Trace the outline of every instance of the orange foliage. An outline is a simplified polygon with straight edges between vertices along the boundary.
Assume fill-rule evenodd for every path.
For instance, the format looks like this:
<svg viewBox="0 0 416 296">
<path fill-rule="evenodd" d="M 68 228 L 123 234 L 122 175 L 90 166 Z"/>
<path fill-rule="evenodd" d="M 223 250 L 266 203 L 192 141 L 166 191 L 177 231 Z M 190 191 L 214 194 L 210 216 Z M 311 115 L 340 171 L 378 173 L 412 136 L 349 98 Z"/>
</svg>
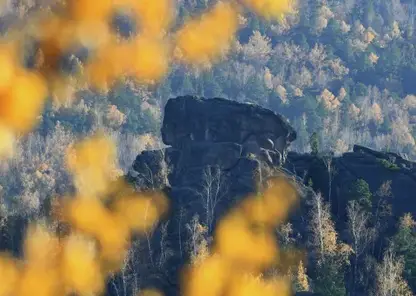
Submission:
<svg viewBox="0 0 416 296">
<path fill-rule="evenodd" d="M 289 211 L 298 201 L 296 189 L 286 180 L 282 178 L 275 178 L 269 181 L 269 185 L 263 194 L 247 198 L 220 221 L 216 229 L 214 238 L 215 242 L 211 255 L 188 267 L 185 271 L 182 283 L 184 296 L 199 295 L 228 295 L 233 296 L 276 295 L 287 296 L 292 294 L 290 279 L 284 277 L 263 278 L 262 273 L 275 266 L 293 264 L 298 254 L 286 254 L 282 258 L 276 243 L 276 239 L 273 227 L 283 222 Z"/>
<path fill-rule="evenodd" d="M 290 13 L 294 13 L 295 4 L 295 0 L 278 0 L 280 1 L 272 0 L 241 0 L 246 6 L 253 10 L 258 14 L 262 16 L 268 20 L 282 20 L 284 16 Z"/>
<path fill-rule="evenodd" d="M 19 63 L 17 45 L 14 41 L 0 45 L 0 155 L 11 149 L 15 134 L 26 133 L 35 126 L 48 94 L 67 93 L 62 90 L 69 80 L 59 68 L 62 57 L 78 47 L 87 47 L 91 54 L 87 61 L 80 62 L 80 71 L 75 77 L 93 87 L 106 89 L 122 76 L 132 76 L 142 83 L 155 83 L 168 71 L 173 49 L 182 62 L 193 65 L 205 64 L 216 60 L 227 50 L 238 27 L 240 7 L 236 4 L 219 2 L 214 8 L 186 24 L 176 33 L 173 47 L 166 35 L 173 20 L 173 3 L 169 0 L 124 0 L 120 1 L 102 0 L 69 0 L 58 12 L 47 14 L 24 32 L 33 34 L 39 43 L 34 70 L 29 71 Z M 16 261 L 5 255 L 0 255 L 0 296 L 65 295 L 73 293 L 89 295 L 103 292 L 105 279 L 111 273 L 121 269 L 132 232 L 142 234 L 152 229 L 168 208 L 168 200 L 160 193 L 136 193 L 123 182 L 113 182 L 117 155 L 114 143 L 99 134 L 68 149 L 67 165 L 74 178 L 77 191 L 74 197 L 65 200 L 61 209 L 55 209 L 62 221 L 70 224 L 71 232 L 61 238 L 39 224 L 29 226 L 24 244 L 24 260 Z M 221 221 L 215 234 L 215 244 L 211 255 L 186 270 L 187 278 L 183 285 L 185 295 L 290 295 L 289 283 L 283 278 L 264 279 L 260 277 L 261 272 L 279 262 L 279 250 L 271 228 L 286 218 L 288 210 L 296 200 L 296 191 L 281 179 L 276 181 L 261 197 L 250 197 Z M 137 36 L 122 40 L 111 26 L 111 17 L 117 9 L 133 11 L 133 15 L 140 24 L 141 32 Z M 279 18 L 288 11 L 290 1 L 254 0 L 242 0 L 245 4 L 268 19 Z M 161 295 L 157 290 L 145 290 L 142 295 Z M 105 198 L 109 205 L 102 203 Z"/>
<path fill-rule="evenodd" d="M 176 41 L 177 46 L 176 49 L 178 57 L 188 63 L 197 65 L 217 59 L 228 48 L 233 37 L 238 28 L 238 8 L 234 4 L 219 2 L 215 7 L 203 15 L 198 19 L 193 20 L 187 23 L 177 32 Z"/>
<path fill-rule="evenodd" d="M 219 58 L 227 51 L 238 28 L 240 7 L 237 2 L 220 2 L 196 19 L 189 21 L 173 35 L 174 45 L 166 35 L 174 21 L 174 2 L 170 0 L 122 0 L 116 1 L 68 0 L 57 9 L 42 15 L 21 32 L 32 36 L 38 41 L 39 47 L 36 56 L 35 71 L 29 72 L 19 63 L 15 53 L 21 44 L 13 41 L 0 45 L 0 63 L 2 70 L 0 77 L 0 124 L 13 133 L 24 133 L 30 131 L 36 123 L 48 93 L 55 99 L 68 94 L 68 80 L 60 68 L 61 59 L 75 49 L 85 47 L 89 52 L 89 59 L 81 61 L 75 77 L 80 81 L 87 81 L 89 86 L 106 91 L 119 79 L 126 76 L 133 76 L 140 83 L 152 84 L 159 81 L 169 71 L 170 57 L 175 56 L 178 60 L 193 65 L 208 65 Z M 294 6 L 291 0 L 278 1 L 270 0 L 240 0 L 248 7 L 268 19 L 281 19 L 284 15 L 293 11 Z M 141 30 L 137 36 L 122 40 L 112 26 L 112 18 L 117 11 L 125 13 L 136 20 Z M 1 145 L 0 155 L 10 155 L 4 152 L 12 145 Z M 82 87 L 83 83 L 71 83 L 75 87 Z M 5 140 L 4 131 L 0 135 Z"/>
<path fill-rule="evenodd" d="M 11 295 L 12 292 L 16 290 L 17 284 L 19 277 L 19 271 L 16 263 L 14 259 L 12 259 L 9 255 L 0 253 L 0 276 L 2 280 L 2 284 L 0 286 L 0 296 L 6 296 Z"/>
<path fill-rule="evenodd" d="M 102 136 L 94 136 L 70 148 L 67 154 L 67 164 L 70 171 L 74 176 L 76 186 L 79 193 L 84 196 L 95 196 L 106 192 L 113 173 L 116 167 L 116 158 L 117 156 L 115 144 L 107 138 Z"/>
</svg>

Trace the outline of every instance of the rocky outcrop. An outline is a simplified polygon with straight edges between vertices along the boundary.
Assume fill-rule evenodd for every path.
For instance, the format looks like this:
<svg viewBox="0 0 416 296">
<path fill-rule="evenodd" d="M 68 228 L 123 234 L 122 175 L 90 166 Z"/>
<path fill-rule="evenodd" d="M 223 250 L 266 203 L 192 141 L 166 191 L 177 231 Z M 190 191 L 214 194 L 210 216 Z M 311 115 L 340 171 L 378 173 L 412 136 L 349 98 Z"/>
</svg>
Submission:
<svg viewBox="0 0 416 296">
<path fill-rule="evenodd" d="M 270 111 L 254 105 L 242 104 L 222 99 L 206 99 L 187 96 L 169 100 L 166 106 L 162 130 L 163 142 L 171 147 L 155 151 L 146 151 L 137 156 L 128 178 L 141 189 L 145 188 L 164 189 L 171 200 L 171 212 L 164 239 L 159 228 L 156 232 L 152 246 L 153 261 L 165 251 L 159 246 L 161 241 L 167 242 L 171 251 L 169 259 L 163 270 L 156 278 L 145 281 L 153 286 L 162 287 L 167 295 L 177 295 L 178 271 L 187 258 L 190 226 L 197 216 L 201 223 L 208 225 L 208 232 L 212 231 L 216 221 L 234 205 L 236 201 L 256 190 L 256 186 L 259 176 L 266 175 L 267 171 L 282 172 L 296 178 L 302 187 L 312 182 L 313 191 L 322 193 L 326 200 L 330 200 L 337 226 L 342 240 L 345 227 L 347 202 L 349 189 L 353 183 L 360 179 L 366 181 L 373 196 L 372 200 L 374 208 L 378 206 L 382 197 L 379 192 L 383 184 L 391 184 L 391 198 L 386 199 L 392 206 L 393 214 L 388 225 L 395 225 L 396 220 L 406 212 L 412 212 L 416 217 L 416 164 L 397 154 L 385 152 L 378 152 L 365 147 L 356 145 L 352 151 L 338 157 L 328 154 L 313 155 L 287 152 L 289 144 L 297 137 L 295 131 L 282 117 Z M 305 228 L 308 210 L 306 205 L 290 220 L 305 241 L 308 237 Z M 390 234 L 388 229 L 378 237 L 383 239 Z M 311 292 L 298 295 L 313 295 Z"/>
<path fill-rule="evenodd" d="M 186 96 L 169 100 L 166 106 L 162 130 L 163 142 L 171 147 L 155 151 L 146 151 L 137 156 L 128 178 L 139 188 L 164 189 L 171 200 L 171 213 L 165 239 L 172 252 L 163 274 L 163 281 L 158 280 L 150 284 L 162 287 L 168 295 L 175 295 L 178 270 L 185 261 L 189 251 L 188 244 L 190 240 L 189 228 L 196 216 L 201 223 L 208 226 L 208 232 L 212 231 L 215 222 L 231 208 L 237 200 L 256 190 L 259 173 L 282 165 L 289 145 L 296 137 L 296 133 L 283 117 L 270 111 L 254 105 L 243 104 L 219 98 L 207 99 Z M 157 246 L 161 236 L 156 236 L 152 254 L 157 257 L 163 251 Z"/>
<path fill-rule="evenodd" d="M 416 201 L 414 194 L 416 191 L 416 163 L 410 161 L 405 159 L 399 154 L 388 152 L 381 152 L 373 150 L 363 146 L 355 145 L 352 152 L 346 153 L 339 157 L 333 157 L 326 155 L 315 156 L 308 154 L 301 154 L 290 152 L 284 165 L 286 169 L 304 179 L 306 184 L 310 180 L 312 181 L 314 190 L 322 193 L 327 199 L 331 199 L 333 206 L 333 211 L 336 216 L 341 217 L 345 214 L 345 210 L 347 202 L 348 191 L 352 184 L 359 179 L 366 181 L 373 196 L 373 207 L 377 206 L 381 197 L 379 188 L 384 184 L 390 183 L 391 191 L 391 198 L 387 199 L 391 204 L 393 215 L 396 219 L 405 213 L 409 212 L 416 216 Z M 331 162 L 332 171 L 329 175 L 328 166 L 328 160 L 332 161 Z M 328 189 L 331 182 L 331 190 Z M 330 175 L 332 180 L 329 182 Z"/>
<path fill-rule="evenodd" d="M 189 143 L 201 142 L 208 143 L 220 143 L 229 142 L 241 145 L 249 151 L 253 153 L 258 152 L 260 148 L 277 152 L 284 156 L 288 146 L 292 141 L 296 139 L 296 133 L 283 117 L 267 109 L 262 108 L 258 106 L 249 104 L 242 104 L 234 101 L 218 98 L 208 99 L 198 98 L 190 96 L 183 96 L 167 102 L 165 109 L 165 113 L 162 130 L 162 138 L 164 143 L 173 147 L 180 149 L 189 145 Z"/>
<path fill-rule="evenodd" d="M 227 183 L 227 195 L 236 196 L 249 192 L 255 187 L 253 176 L 260 167 L 260 163 L 265 162 L 271 166 L 278 167 L 283 163 L 289 145 L 296 137 L 296 133 L 283 117 L 273 112 L 255 105 L 243 104 L 219 98 L 209 99 L 186 96 L 168 100 L 166 105 L 162 131 L 162 138 L 165 144 L 172 146 L 165 149 L 154 151 L 145 151 L 136 158 L 129 177 L 139 188 L 161 188 L 168 185 L 172 190 L 180 191 L 203 187 L 208 175 L 212 178 L 221 176 L 221 182 Z"/>
</svg>

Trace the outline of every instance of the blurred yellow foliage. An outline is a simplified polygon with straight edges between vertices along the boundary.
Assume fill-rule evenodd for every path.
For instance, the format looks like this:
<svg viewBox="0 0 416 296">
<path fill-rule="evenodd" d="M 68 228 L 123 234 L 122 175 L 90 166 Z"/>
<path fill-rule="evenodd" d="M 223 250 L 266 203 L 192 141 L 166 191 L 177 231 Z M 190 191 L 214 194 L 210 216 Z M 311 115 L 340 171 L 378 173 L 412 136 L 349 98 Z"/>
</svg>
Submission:
<svg viewBox="0 0 416 296">
<path fill-rule="evenodd" d="M 239 24 L 240 5 L 236 2 L 220 2 L 199 17 L 186 23 L 170 38 L 167 33 L 174 21 L 174 1 L 166 0 L 99 0 L 69 0 L 57 9 L 47 12 L 21 32 L 35 38 L 38 44 L 34 69 L 28 69 L 20 62 L 23 42 L 8 41 L 0 46 L 0 155 L 10 154 L 15 135 L 27 133 L 35 126 L 48 95 L 66 94 L 69 81 L 68 76 L 78 79 L 74 86 L 81 86 L 86 80 L 89 86 L 106 90 L 123 76 L 132 76 L 142 83 L 155 83 L 167 73 L 173 52 L 180 62 L 199 66 L 208 64 L 220 58 L 228 49 Z M 152 229 L 168 209 L 168 201 L 162 193 L 136 192 L 121 181 L 114 181 L 117 153 L 114 143 L 102 135 L 96 135 L 69 148 L 66 161 L 69 171 L 73 174 L 77 191 L 75 195 L 56 204 L 54 210 L 60 223 L 69 223 L 70 232 L 59 236 L 40 223 L 32 225 L 27 229 L 23 260 L 14 260 L 8 254 L 0 255 L 0 296 L 32 296 L 69 295 L 73 293 L 80 295 L 99 294 L 103 292 L 106 276 L 121 269 L 132 232 L 142 234 Z M 205 295 L 290 295 L 290 283 L 284 278 L 264 278 L 260 275 L 268 268 L 278 264 L 281 257 L 272 228 L 285 219 L 290 208 L 297 201 L 295 189 L 283 179 L 276 179 L 262 195 L 247 198 L 218 224 L 212 253 L 187 268 L 183 285 L 184 296 Z M 284 14 L 294 11 L 291 0 L 241 0 L 245 5 L 269 20 L 282 18 Z M 117 11 L 125 13 L 139 24 L 139 34 L 122 39 L 112 26 L 112 18 Z M 64 74 L 61 68 L 62 58 L 83 46 L 87 48 L 88 58 L 70 56 L 78 62 L 77 74 Z M 155 290 L 144 290 L 142 296 L 157 296 L 162 294 Z"/>
<path fill-rule="evenodd" d="M 288 14 L 294 12 L 295 8 L 295 0 L 277 0 L 279 1 L 273 0 L 241 0 L 245 5 L 263 17 L 267 20 L 271 21 L 272 20 L 281 20 Z"/>
<path fill-rule="evenodd" d="M 142 290 L 138 295 L 139 296 L 163 296 L 163 294 L 159 291 L 155 289 L 144 289 L 146 290 Z"/>
<path fill-rule="evenodd" d="M 222 295 L 229 281 L 232 272 L 235 272 L 231 268 L 227 261 L 223 259 L 219 254 L 215 254 L 192 266 L 184 272 L 182 282 L 183 296 L 197 295 L 214 296 Z"/>
<path fill-rule="evenodd" d="M 59 281 L 59 275 L 56 268 L 46 268 L 42 266 L 29 265 L 23 270 L 19 276 L 19 281 L 18 286 L 14 294 L 18 296 L 32 296 L 35 290 L 37 296 L 54 296 L 58 292 L 60 288 Z"/>
<path fill-rule="evenodd" d="M 16 75 L 13 80 L 8 91 L 3 92 L 0 97 L 0 117 L 2 122 L 18 132 L 29 132 L 34 126 L 39 116 L 43 109 L 43 105 L 47 95 L 47 88 L 44 80 L 39 75 L 29 72 L 21 72 Z"/>
<path fill-rule="evenodd" d="M 17 265 L 14 259 L 10 256 L 6 254 L 0 254 L 0 276 L 2 284 L 0 286 L 0 296 L 8 296 L 12 294 L 16 290 L 17 284 L 19 277 L 19 273 Z"/>
<path fill-rule="evenodd" d="M 117 156 L 115 144 L 108 138 L 100 135 L 97 135 L 79 143 L 69 149 L 67 153 L 67 163 L 69 170 L 74 175 L 75 184 L 79 193 L 80 194 L 87 197 L 97 196 L 106 192 L 113 173 L 116 167 L 116 162 Z"/>
<path fill-rule="evenodd" d="M 168 58 L 167 43 L 160 40 L 149 37 L 145 36 L 141 36 L 136 39 L 130 55 L 133 75 L 138 81 L 147 82 L 159 81 L 168 70 Z"/>
<path fill-rule="evenodd" d="M 103 21 L 109 18 L 111 14 L 113 7 L 113 0 L 102 0 L 98 2 L 89 0 L 68 0 L 67 3 L 67 11 L 69 18 L 73 19 L 77 21 Z"/>
<path fill-rule="evenodd" d="M 285 280 L 284 278 L 278 279 L 273 279 L 265 280 L 260 277 L 256 277 L 251 274 L 239 274 L 239 272 L 236 272 L 231 281 L 226 293 L 227 296 L 253 296 L 257 295 L 268 296 L 286 296 L 291 295 L 291 290 L 290 281 Z"/>
<path fill-rule="evenodd" d="M 0 125 L 0 160 L 4 158 L 10 158 L 13 156 L 15 140 L 15 136 L 13 132 L 7 127 L 1 124 Z"/>
<path fill-rule="evenodd" d="M 251 226 L 242 213 L 237 212 L 229 215 L 219 222 L 215 239 L 216 239 L 215 250 L 225 258 L 235 265 L 245 269 L 257 271 L 265 269 L 272 266 L 278 259 L 278 251 L 273 234 L 259 227 L 256 230 L 255 225 Z"/>
<path fill-rule="evenodd" d="M 30 226 L 27 231 L 24 246 L 24 261 L 20 263 L 5 255 L 0 256 L 0 276 L 2 276 L 2 284 L 0 288 L 0 296 L 16 295 L 20 296 L 33 295 L 33 291 L 40 296 L 77 294 L 78 295 L 95 295 L 103 292 L 105 280 L 108 275 L 121 269 L 130 244 L 131 232 L 143 234 L 154 227 L 162 215 L 167 212 L 168 204 L 166 197 L 162 193 L 154 192 L 136 192 L 123 181 L 112 181 L 108 173 L 109 162 L 105 163 L 104 159 L 112 159 L 116 152 L 112 142 L 104 136 L 97 135 L 73 146 L 68 159 L 68 165 L 76 178 L 85 178 L 85 184 L 92 188 L 96 184 L 100 185 L 100 190 L 87 190 L 83 187 L 78 187 L 78 193 L 73 197 L 65 198 L 53 204 L 53 211 L 59 223 L 68 223 L 72 229 L 65 235 L 58 236 L 47 229 L 47 225 L 38 223 Z M 104 204 L 103 200 L 110 201 L 110 206 Z M 8 287 L 3 287 L 3 279 Z"/>
<path fill-rule="evenodd" d="M 270 180 L 265 191 L 255 196 L 251 196 L 244 200 L 218 223 L 214 237 L 214 246 L 211 255 L 189 266 L 185 271 L 182 283 L 184 296 L 203 295 L 228 295 L 232 296 L 277 295 L 285 296 L 292 295 L 292 289 L 290 279 L 282 275 L 266 278 L 262 276 L 265 271 L 277 266 L 287 269 L 298 261 L 299 254 L 295 252 L 281 254 L 276 243 L 277 239 L 273 228 L 285 220 L 291 208 L 297 204 L 298 196 L 295 187 L 285 179 L 278 177 Z"/>
<path fill-rule="evenodd" d="M 100 268 L 97 251 L 94 242 L 84 236 L 73 234 L 63 240 L 63 248 L 61 260 L 61 267 L 63 280 L 65 284 L 65 290 L 67 294 L 73 292 L 81 295 L 86 295 L 97 294 L 103 291 L 104 287 L 104 280 L 102 272 Z"/>
<path fill-rule="evenodd" d="M 2 71 L 1 70 L 0 77 L 0 92 L 2 92 L 7 91 L 10 87 L 16 74 L 17 69 L 16 58 L 12 50 L 11 46 L 5 46 L 3 45 L 0 49 L 0 63 Z"/>
<path fill-rule="evenodd" d="M 24 253 L 26 261 L 29 265 L 38 266 L 42 266 L 53 265 L 56 261 L 58 253 L 59 248 L 59 244 L 58 239 L 47 230 L 43 225 L 39 224 L 35 224 L 30 226 L 27 231 L 27 235 L 24 246 Z"/>
<path fill-rule="evenodd" d="M 157 1 L 151 0 L 134 1 L 128 0 L 122 0 L 116 5 L 123 5 L 132 7 L 141 28 L 142 33 L 147 36 L 158 37 L 162 37 L 168 30 L 173 20 L 174 10 L 173 0 L 161 0 Z"/>
<path fill-rule="evenodd" d="M 238 28 L 239 17 L 239 11 L 237 6 L 231 3 L 227 3 L 219 2 L 216 6 L 209 11 L 205 13 L 198 19 L 192 20 L 185 24 L 176 34 L 176 54 L 179 58 L 188 63 L 200 65 L 218 58 L 228 47 L 234 35 Z"/>
<path fill-rule="evenodd" d="M 154 198 L 158 197 L 144 196 L 135 196 L 128 196 L 124 198 L 120 199 L 115 202 L 115 210 L 116 212 L 132 230 L 142 233 L 147 229 L 151 229 L 157 222 L 160 216 L 163 214 L 164 210 L 154 202 Z M 138 216 L 144 219 L 137 219 Z"/>
<path fill-rule="evenodd" d="M 128 76 L 134 77 L 139 83 L 152 84 L 158 82 L 168 71 L 172 56 L 178 61 L 197 66 L 208 66 L 221 57 L 228 51 L 239 25 L 239 18 L 241 9 L 240 2 L 269 20 L 281 20 L 283 16 L 294 11 L 295 5 L 292 0 L 246 0 L 227 2 L 219 2 L 199 17 L 190 20 L 169 37 L 170 26 L 174 23 L 175 9 L 173 0 L 121 0 L 117 1 L 107 0 L 98 1 L 88 0 L 69 0 L 64 2 L 58 1 L 58 6 L 41 14 L 31 23 L 17 33 L 12 34 L 13 38 L 0 45 L 0 65 L 2 69 L 0 76 L 0 123 L 11 133 L 26 133 L 33 128 L 42 111 L 45 100 L 49 94 L 54 99 L 71 98 L 75 87 L 83 88 L 86 81 L 90 87 L 106 91 L 119 79 Z M 132 18 L 137 24 L 138 30 L 137 35 L 122 39 L 114 28 L 113 19 L 118 11 Z M 28 37 L 33 37 L 39 46 L 35 56 L 35 68 L 30 71 L 20 63 L 22 50 Z M 67 56 L 78 63 L 75 70 L 62 71 L 62 59 Z M 0 148 L 0 155 L 9 155 L 10 144 L 2 144 Z M 88 51 L 88 57 L 80 58 L 75 54 L 76 50 L 84 48 Z M 2 140 L 11 141 L 3 131 L 0 135 Z M 68 75 L 76 78 L 78 82 L 69 80 Z"/>
</svg>

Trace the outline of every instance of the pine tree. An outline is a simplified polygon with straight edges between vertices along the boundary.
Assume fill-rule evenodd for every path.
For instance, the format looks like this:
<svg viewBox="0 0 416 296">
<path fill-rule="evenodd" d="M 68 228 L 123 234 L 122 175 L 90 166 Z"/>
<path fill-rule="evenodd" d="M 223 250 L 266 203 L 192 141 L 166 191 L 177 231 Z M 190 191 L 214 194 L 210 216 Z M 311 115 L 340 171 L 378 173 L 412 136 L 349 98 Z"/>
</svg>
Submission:
<svg viewBox="0 0 416 296">
<path fill-rule="evenodd" d="M 348 200 L 351 201 L 356 200 L 362 208 L 368 212 L 371 212 L 372 208 L 372 194 L 370 190 L 369 184 L 364 180 L 363 179 L 359 179 L 354 182 L 353 182 L 348 190 Z"/>
<path fill-rule="evenodd" d="M 344 280 L 344 274 L 343 270 L 339 268 L 339 264 L 336 260 L 332 259 L 317 267 L 317 276 L 315 282 L 315 287 L 314 291 L 320 295 L 331 296 L 343 296 L 347 295 Z"/>
<path fill-rule="evenodd" d="M 310 148 L 311 150 L 313 155 L 317 155 L 319 152 L 319 140 L 318 136 L 316 132 L 313 132 L 309 140 Z"/>
<path fill-rule="evenodd" d="M 195 90 L 192 83 L 191 78 L 189 75 L 184 75 L 183 81 L 182 82 L 182 86 L 179 92 L 183 95 L 193 95 L 195 94 Z"/>
<path fill-rule="evenodd" d="M 304 265 L 302 259 L 299 263 L 295 277 L 295 287 L 296 291 L 310 291 L 309 279 L 306 273 L 306 269 Z"/>
<path fill-rule="evenodd" d="M 393 248 L 396 253 L 404 258 L 404 275 L 407 280 L 414 291 L 416 291 L 416 222 L 410 213 L 408 213 L 402 217 L 399 226 L 399 228 L 392 240 L 393 244 Z"/>
<path fill-rule="evenodd" d="M 222 92 L 221 86 L 219 84 L 216 80 L 211 70 L 206 72 L 205 71 L 203 75 L 204 85 L 204 96 L 210 98 L 212 98 L 220 96 Z"/>
</svg>

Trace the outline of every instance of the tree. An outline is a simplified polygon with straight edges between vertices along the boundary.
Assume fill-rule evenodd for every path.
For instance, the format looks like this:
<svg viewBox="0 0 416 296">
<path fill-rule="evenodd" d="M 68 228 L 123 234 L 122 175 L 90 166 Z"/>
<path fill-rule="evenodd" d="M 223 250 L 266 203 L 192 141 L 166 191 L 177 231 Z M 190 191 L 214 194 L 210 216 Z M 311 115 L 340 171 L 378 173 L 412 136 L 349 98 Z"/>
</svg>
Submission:
<svg viewBox="0 0 416 296">
<path fill-rule="evenodd" d="M 364 3 L 364 6 L 365 4 L 363 11 L 364 9 L 364 25 L 367 27 L 371 26 L 374 18 L 375 18 L 376 15 L 374 7 L 374 2 L 373 0 L 369 0 Z"/>
<path fill-rule="evenodd" d="M 380 296 L 412 296 L 413 294 L 409 287 L 407 283 L 403 278 L 402 273 L 403 275 L 404 263 L 402 257 L 397 257 L 393 250 L 389 248 L 385 253 L 383 259 L 382 263 L 376 267 L 376 288 L 375 295 Z"/>
<path fill-rule="evenodd" d="M 351 201 L 356 200 L 362 208 L 368 212 L 371 212 L 372 208 L 372 194 L 370 190 L 369 185 L 366 181 L 362 179 L 359 179 L 354 182 L 353 182 L 348 191 L 348 200 Z"/>
<path fill-rule="evenodd" d="M 190 190 L 199 197 L 203 207 L 205 211 L 205 226 L 207 229 L 208 234 L 211 234 L 215 220 L 216 213 L 215 213 L 218 203 L 226 196 L 228 192 L 228 188 L 222 171 L 219 166 L 211 166 L 209 165 L 203 169 L 202 175 L 201 190 L 191 189 Z"/>
<path fill-rule="evenodd" d="M 195 93 L 195 89 L 192 83 L 192 82 L 191 78 L 189 74 L 185 74 L 183 78 L 181 90 L 180 88 L 179 92 L 183 95 L 194 95 Z"/>
<path fill-rule="evenodd" d="M 319 140 L 318 136 L 316 132 L 314 132 L 310 137 L 309 141 L 310 147 L 311 150 L 313 155 L 317 155 L 319 152 Z"/>
<path fill-rule="evenodd" d="M 268 101 L 268 98 L 269 94 L 262 77 L 258 75 L 254 74 L 248 78 L 247 84 L 245 86 L 245 91 L 246 95 L 252 102 L 256 102 L 260 105 L 266 105 Z"/>
<path fill-rule="evenodd" d="M 118 296 L 127 296 L 132 294 L 136 294 L 140 289 L 140 284 L 142 280 L 141 275 L 138 264 L 140 260 L 140 255 L 138 254 L 141 247 L 139 240 L 133 241 L 132 247 L 128 251 L 124 259 L 122 268 L 118 274 L 111 276 L 107 283 L 108 289 L 110 293 L 114 291 L 114 294 Z"/>
<path fill-rule="evenodd" d="M 354 294 L 357 290 L 358 286 L 361 284 L 359 274 L 359 261 L 364 253 L 375 237 L 375 232 L 373 228 L 369 227 L 370 219 L 370 215 L 362 207 L 356 200 L 351 200 L 347 208 L 348 224 L 348 231 L 354 258 L 353 263 L 352 283 L 353 285 L 352 290 Z"/>
<path fill-rule="evenodd" d="M 336 173 L 336 169 L 333 165 L 332 163 L 333 159 L 333 155 L 331 154 L 327 154 L 322 157 L 324 164 L 327 169 L 328 175 L 328 197 L 329 203 L 331 203 L 332 187 L 332 183 L 334 176 Z"/>
<path fill-rule="evenodd" d="M 161 102 L 165 103 L 170 97 L 172 92 L 171 85 L 171 80 L 167 79 L 166 79 L 159 83 L 159 84 L 156 90 L 156 95 L 159 99 Z"/>
<path fill-rule="evenodd" d="M 390 199 L 394 197 L 391 189 L 391 185 L 392 181 L 388 180 L 381 185 L 375 194 L 378 198 L 377 206 L 375 214 L 373 218 L 374 223 L 374 227 L 377 233 L 381 233 L 387 229 L 389 225 L 390 219 L 388 218 L 392 216 L 392 208 Z M 373 241 L 372 253 L 375 254 L 376 240 Z"/>
<path fill-rule="evenodd" d="M 312 248 L 318 263 L 326 261 L 327 258 L 336 257 L 341 261 L 346 261 L 350 252 L 350 246 L 338 242 L 338 235 L 335 229 L 335 226 L 331 216 L 330 208 L 330 204 L 324 202 L 322 195 L 320 193 L 316 194 L 314 193 L 308 203 L 311 208 L 310 211 L 310 222 L 308 228 L 310 233 L 309 244 Z"/>
<path fill-rule="evenodd" d="M 315 285 L 314 292 L 316 292 L 320 295 L 343 296 L 347 295 L 344 280 L 344 273 L 342 268 L 339 268 L 339 263 L 332 258 L 323 264 L 318 266 L 317 271 L 317 276 L 315 282 L 314 280 Z"/>
<path fill-rule="evenodd" d="M 266 65 L 270 58 L 271 52 L 272 52 L 271 41 L 269 37 L 263 35 L 258 31 L 254 31 L 247 44 L 243 45 L 243 54 L 244 60 L 249 62 L 254 65 L 258 69 L 260 69 Z"/>
<path fill-rule="evenodd" d="M 337 249 L 337 233 L 333 222 L 331 216 L 329 204 L 327 204 L 324 202 L 321 194 L 313 194 L 311 202 L 311 217 L 310 221 L 309 228 L 311 235 L 309 243 L 312 247 L 314 252 L 316 255 L 318 262 L 324 262 L 328 256 L 334 255 Z"/>
<path fill-rule="evenodd" d="M 207 97 L 211 98 L 220 96 L 222 92 L 221 86 L 218 83 L 212 72 L 213 71 L 207 71 L 203 73 L 204 87 L 203 92 L 204 90 L 204 96 Z"/>
<path fill-rule="evenodd" d="M 298 291 L 310 291 L 309 279 L 306 273 L 306 269 L 304 265 L 302 259 L 299 263 L 296 273 L 295 278 L 295 290 Z"/>
<path fill-rule="evenodd" d="M 337 295 L 341 296 L 346 295 L 346 291 L 344 281 L 344 268 L 351 249 L 347 245 L 338 243 L 338 235 L 331 217 L 330 206 L 324 202 L 321 194 L 313 194 L 310 204 L 311 208 L 310 213 L 310 220 L 309 229 L 310 233 L 309 244 L 312 248 L 316 263 L 315 274 L 316 272 L 315 291 L 323 295 Z"/>
<path fill-rule="evenodd" d="M 404 276 L 408 281 L 413 290 L 416 290 L 416 223 L 410 213 L 403 215 L 400 221 L 399 227 L 397 232 L 392 239 L 393 249 L 399 256 L 403 256 L 404 260 Z"/>
<path fill-rule="evenodd" d="M 295 129 L 297 132 L 297 140 L 293 143 L 296 148 L 296 151 L 302 152 L 303 153 L 307 151 L 308 147 L 309 133 L 308 135 L 307 128 L 307 116 L 304 112 L 301 116 L 294 119 L 293 125 Z"/>
<path fill-rule="evenodd" d="M 208 249 L 208 243 L 206 235 L 207 235 L 207 227 L 203 225 L 199 222 L 199 218 L 198 215 L 195 215 L 190 222 L 185 225 L 188 231 L 189 239 L 187 242 L 187 246 L 190 257 L 192 263 L 195 263 L 199 261 L 204 259 L 209 254 Z"/>
</svg>

